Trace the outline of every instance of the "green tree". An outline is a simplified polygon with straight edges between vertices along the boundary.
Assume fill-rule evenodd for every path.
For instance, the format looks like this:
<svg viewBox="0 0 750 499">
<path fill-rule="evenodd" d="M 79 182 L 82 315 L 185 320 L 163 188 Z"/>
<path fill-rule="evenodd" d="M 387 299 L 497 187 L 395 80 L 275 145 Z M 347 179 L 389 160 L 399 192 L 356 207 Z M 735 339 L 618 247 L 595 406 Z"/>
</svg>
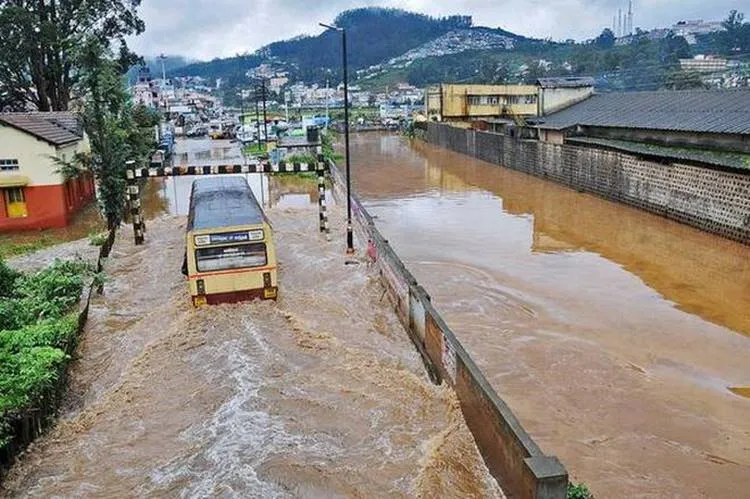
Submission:
<svg viewBox="0 0 750 499">
<path fill-rule="evenodd" d="M 683 71 L 677 70 L 667 73 L 665 81 L 665 87 L 671 90 L 705 89 L 707 88 L 707 86 L 702 79 L 699 73 L 691 71 Z"/>
<path fill-rule="evenodd" d="M 615 35 L 609 28 L 605 28 L 602 32 L 595 40 L 595 45 L 600 48 L 612 48 L 615 44 Z"/>
<path fill-rule="evenodd" d="M 99 189 L 99 205 L 110 229 L 121 223 L 125 205 L 125 177 L 126 161 L 133 160 L 138 164 L 143 164 L 155 146 L 153 128 L 159 121 L 159 115 L 142 106 L 133 108 L 124 84 L 123 69 L 118 59 L 112 57 L 111 51 L 97 39 L 88 39 L 81 50 L 80 75 L 77 90 L 84 98 L 84 110 L 81 117 L 91 145 L 91 153 L 78 155 L 61 169 L 68 175 L 75 175 L 81 170 L 90 170 L 95 176 Z"/>
<path fill-rule="evenodd" d="M 727 18 L 721 24 L 726 30 L 718 35 L 718 41 L 722 51 L 728 54 L 750 50 L 750 24 L 744 22 L 744 14 L 735 10 L 731 10 Z"/>
<path fill-rule="evenodd" d="M 78 64 L 78 49 L 91 37 L 108 47 L 115 42 L 120 66 L 130 67 L 137 59 L 125 42 L 125 36 L 142 33 L 145 23 L 136 15 L 140 0 L 1 0 L 0 5 L 0 107 L 23 108 L 30 104 L 41 111 L 67 110 L 72 97 L 72 92 L 81 73 Z"/>
</svg>

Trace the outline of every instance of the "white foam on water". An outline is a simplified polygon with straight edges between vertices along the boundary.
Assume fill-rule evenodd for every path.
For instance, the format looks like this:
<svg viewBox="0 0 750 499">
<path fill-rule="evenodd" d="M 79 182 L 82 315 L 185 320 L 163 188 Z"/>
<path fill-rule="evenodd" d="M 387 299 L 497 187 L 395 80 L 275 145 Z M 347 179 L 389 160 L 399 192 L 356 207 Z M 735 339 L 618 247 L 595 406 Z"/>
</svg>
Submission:
<svg viewBox="0 0 750 499">
<path fill-rule="evenodd" d="M 263 395 L 258 394 L 268 381 L 265 366 L 273 352 L 249 318 L 243 318 L 242 323 L 246 332 L 245 337 L 252 345 L 242 340 L 227 341 L 214 350 L 211 361 L 202 360 L 201 364 L 217 366 L 215 381 L 220 383 L 223 376 L 231 380 L 232 396 L 218 408 L 209 420 L 189 428 L 180 437 L 192 446 L 191 456 L 181 455 L 150 473 L 157 490 L 175 484 L 182 487 L 180 497 L 202 497 L 220 494 L 260 497 L 276 497 L 289 495 L 284 489 L 259 477 L 258 470 L 266 459 L 275 455 L 294 454 L 302 451 L 306 454 L 331 455 L 338 452 L 334 445 L 312 435 L 293 434 L 286 430 L 283 418 L 270 414 L 263 410 Z M 248 350 L 257 351 L 259 355 L 247 355 Z M 179 482 L 188 482 L 184 487 Z"/>
</svg>

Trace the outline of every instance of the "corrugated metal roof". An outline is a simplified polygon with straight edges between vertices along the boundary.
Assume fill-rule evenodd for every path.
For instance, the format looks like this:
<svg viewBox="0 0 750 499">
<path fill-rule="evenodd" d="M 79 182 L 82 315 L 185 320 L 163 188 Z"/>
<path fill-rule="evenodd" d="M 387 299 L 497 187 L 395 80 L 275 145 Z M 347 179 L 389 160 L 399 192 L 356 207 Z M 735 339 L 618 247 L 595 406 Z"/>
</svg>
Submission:
<svg viewBox="0 0 750 499">
<path fill-rule="evenodd" d="M 589 126 L 648 129 L 710 133 L 739 134 L 750 134 L 750 90 L 689 90 L 685 91 L 663 91 L 597 94 L 568 108 L 536 121 L 540 128 L 560 130 L 578 125 Z"/>
<path fill-rule="evenodd" d="M 596 84 L 594 78 L 590 77 L 546 77 L 537 79 L 537 84 L 543 88 L 569 88 L 588 87 L 592 87 Z"/>
<path fill-rule="evenodd" d="M 193 182 L 191 198 L 191 203 L 187 230 L 199 230 L 233 226 L 259 224 L 265 222 L 265 216 L 245 178 L 234 176 L 208 177 L 197 179 Z"/>
<path fill-rule="evenodd" d="M 12 112 L 10 113 L 0 113 L 0 122 L 27 133 L 56 146 L 72 143 L 81 140 L 83 132 L 79 121 L 73 113 L 67 112 L 30 112 L 24 113 Z"/>
</svg>

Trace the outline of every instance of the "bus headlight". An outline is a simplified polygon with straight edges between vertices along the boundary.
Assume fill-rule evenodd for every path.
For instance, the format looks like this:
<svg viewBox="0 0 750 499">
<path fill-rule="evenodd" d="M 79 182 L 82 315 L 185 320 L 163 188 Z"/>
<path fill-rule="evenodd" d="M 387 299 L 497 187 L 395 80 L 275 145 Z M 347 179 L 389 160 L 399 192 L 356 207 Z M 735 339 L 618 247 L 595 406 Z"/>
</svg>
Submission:
<svg viewBox="0 0 750 499">
<path fill-rule="evenodd" d="M 197 287 L 197 291 L 199 295 L 204 295 L 205 293 L 205 284 L 203 279 L 198 279 L 196 282 Z"/>
<path fill-rule="evenodd" d="M 248 232 L 249 240 L 252 241 L 259 241 L 263 240 L 264 236 L 264 231 L 261 229 L 257 230 L 253 230 Z"/>
</svg>

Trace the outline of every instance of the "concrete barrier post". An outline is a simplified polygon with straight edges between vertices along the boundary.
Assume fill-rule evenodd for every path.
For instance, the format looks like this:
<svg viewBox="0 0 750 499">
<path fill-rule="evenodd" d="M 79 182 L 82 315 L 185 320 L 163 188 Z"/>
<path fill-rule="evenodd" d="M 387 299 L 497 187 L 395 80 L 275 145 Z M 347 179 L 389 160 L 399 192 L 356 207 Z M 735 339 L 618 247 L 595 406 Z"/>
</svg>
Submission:
<svg viewBox="0 0 750 499">
<path fill-rule="evenodd" d="M 325 233 L 328 237 L 330 233 L 328 220 L 325 185 L 325 172 L 326 164 L 323 157 L 319 156 L 316 169 L 318 178 L 318 189 L 319 197 L 318 195 L 319 215 L 319 229 L 321 233 Z"/>
<path fill-rule="evenodd" d="M 138 181 L 140 177 L 140 172 L 135 166 L 135 161 L 131 160 L 126 163 L 127 192 L 130 206 L 130 212 L 133 228 L 135 245 L 142 245 L 144 241 L 144 231 L 139 188 Z"/>
</svg>

